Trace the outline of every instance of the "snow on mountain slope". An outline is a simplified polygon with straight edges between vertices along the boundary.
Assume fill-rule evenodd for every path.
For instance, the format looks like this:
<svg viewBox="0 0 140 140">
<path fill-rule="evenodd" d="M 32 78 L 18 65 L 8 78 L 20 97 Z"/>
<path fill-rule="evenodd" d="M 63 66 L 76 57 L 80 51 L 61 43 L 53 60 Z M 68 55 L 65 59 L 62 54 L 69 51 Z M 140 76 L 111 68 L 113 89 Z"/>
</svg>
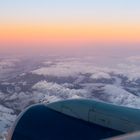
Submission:
<svg viewBox="0 0 140 140">
<path fill-rule="evenodd" d="M 0 106 L 0 140 L 2 139 L 3 140 L 5 135 L 6 135 L 7 131 L 7 128 L 9 128 L 15 120 L 17 116 L 13 114 L 15 112 L 13 110 L 5 107 L 1 105 Z"/>
<path fill-rule="evenodd" d="M 41 81 L 39 82 L 33 86 L 33 89 L 38 91 L 36 92 L 42 93 L 44 96 L 44 100 L 47 100 L 51 98 L 52 97 L 54 97 L 58 99 L 58 100 L 62 99 L 61 100 L 72 98 L 75 96 L 83 97 L 87 98 L 86 97 L 88 94 L 86 90 L 82 89 L 71 89 L 67 87 L 65 87 L 62 85 L 55 83 L 45 81 Z"/>
<path fill-rule="evenodd" d="M 140 97 L 138 97 L 132 94 L 125 90 L 121 87 L 118 87 L 114 85 L 106 85 L 101 89 L 103 89 L 105 94 L 101 95 L 103 96 L 101 97 L 105 99 L 105 101 L 119 105 L 120 105 L 136 108 L 140 108 Z"/>
</svg>

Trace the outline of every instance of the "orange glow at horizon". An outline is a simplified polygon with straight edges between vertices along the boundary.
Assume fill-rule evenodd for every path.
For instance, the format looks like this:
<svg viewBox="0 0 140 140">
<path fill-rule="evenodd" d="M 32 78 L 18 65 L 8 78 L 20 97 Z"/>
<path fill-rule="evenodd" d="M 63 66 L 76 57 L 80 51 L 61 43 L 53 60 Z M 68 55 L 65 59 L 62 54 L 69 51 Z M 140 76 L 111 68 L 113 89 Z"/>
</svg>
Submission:
<svg viewBox="0 0 140 140">
<path fill-rule="evenodd" d="M 109 44 L 110 43 L 112 44 L 117 42 L 132 43 L 140 43 L 140 26 L 136 25 L 99 25 L 97 24 L 79 25 L 31 25 L 25 24 L 27 25 L 0 25 L 0 44 L 4 44 L 8 45 L 15 44 L 23 44 L 21 43 L 28 44 L 33 44 L 31 45 L 37 44 L 41 44 L 46 45 L 50 44 L 54 45 L 69 44 L 67 43 L 74 44 L 81 44 L 86 43 L 84 44 L 93 43 L 99 43 L 97 42 Z"/>
</svg>

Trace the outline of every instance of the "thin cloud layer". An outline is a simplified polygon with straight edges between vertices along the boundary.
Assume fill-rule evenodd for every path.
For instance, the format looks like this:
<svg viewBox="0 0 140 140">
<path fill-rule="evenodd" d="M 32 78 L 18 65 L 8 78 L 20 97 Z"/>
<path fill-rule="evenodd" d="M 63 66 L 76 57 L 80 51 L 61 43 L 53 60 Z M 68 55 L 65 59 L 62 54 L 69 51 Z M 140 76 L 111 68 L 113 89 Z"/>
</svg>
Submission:
<svg viewBox="0 0 140 140">
<path fill-rule="evenodd" d="M 58 77 L 67 77 L 72 76 L 70 77 L 75 77 L 81 74 L 90 74 L 92 79 L 98 79 L 102 78 L 109 79 L 113 78 L 111 76 L 112 74 L 121 75 L 128 78 L 129 81 L 135 81 L 140 78 L 140 66 L 136 64 L 130 63 L 124 63 L 116 64 L 117 67 L 113 68 L 107 67 L 101 67 L 93 65 L 92 63 L 82 62 L 79 59 L 79 61 L 72 59 L 74 60 L 70 60 L 59 62 L 55 62 L 55 64 L 48 67 L 48 66 L 37 69 L 33 71 L 32 72 L 32 73 L 40 75 L 44 75 L 45 76 L 50 75 Z M 131 57 L 128 59 L 134 59 L 138 60 L 140 58 L 138 57 Z"/>
</svg>

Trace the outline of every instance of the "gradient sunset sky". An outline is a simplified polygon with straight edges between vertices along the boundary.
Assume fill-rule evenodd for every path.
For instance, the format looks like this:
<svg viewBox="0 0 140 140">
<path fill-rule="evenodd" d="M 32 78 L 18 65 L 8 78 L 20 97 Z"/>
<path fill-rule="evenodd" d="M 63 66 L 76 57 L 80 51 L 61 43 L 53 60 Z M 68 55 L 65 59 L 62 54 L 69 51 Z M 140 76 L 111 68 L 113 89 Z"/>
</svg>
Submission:
<svg viewBox="0 0 140 140">
<path fill-rule="evenodd" d="M 140 0 L 0 0 L 0 50 L 3 50 L 5 47 L 10 48 L 14 47 L 19 48 L 42 47 L 46 47 L 53 46 L 57 47 L 62 46 L 85 46 L 89 45 L 95 46 L 98 44 L 102 44 L 106 46 L 118 46 L 115 44 L 120 44 L 125 46 L 134 47 L 134 44 L 140 45 Z"/>
</svg>

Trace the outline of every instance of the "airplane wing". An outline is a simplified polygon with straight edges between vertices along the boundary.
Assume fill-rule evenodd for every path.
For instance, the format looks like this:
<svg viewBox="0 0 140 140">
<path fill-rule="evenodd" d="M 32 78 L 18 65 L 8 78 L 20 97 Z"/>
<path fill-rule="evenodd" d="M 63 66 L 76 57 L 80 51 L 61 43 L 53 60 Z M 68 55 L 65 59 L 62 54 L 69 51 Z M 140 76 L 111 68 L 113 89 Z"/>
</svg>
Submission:
<svg viewBox="0 0 140 140">
<path fill-rule="evenodd" d="M 132 133 L 140 130 L 140 110 L 126 107 L 118 106 L 99 101 L 94 100 L 76 99 L 71 100 L 67 100 L 48 104 L 38 104 L 30 107 L 23 112 L 18 118 L 12 129 L 9 140 L 57 140 L 55 139 L 62 140 L 94 140 L 105 139 L 113 137 L 111 140 L 117 140 L 115 139 L 123 140 L 127 140 L 126 138 L 134 135 L 129 133 Z M 133 134 L 136 136 L 140 139 L 139 134 Z M 129 136 L 122 136 L 123 134 L 130 134 Z M 114 137 L 120 135 L 123 137 Z M 134 139 L 129 139 L 132 140 Z"/>
<path fill-rule="evenodd" d="M 124 135 L 112 138 L 106 139 L 107 140 L 140 140 L 140 132 L 133 132 L 135 133 L 130 133 L 129 135 L 129 133 Z"/>
</svg>

